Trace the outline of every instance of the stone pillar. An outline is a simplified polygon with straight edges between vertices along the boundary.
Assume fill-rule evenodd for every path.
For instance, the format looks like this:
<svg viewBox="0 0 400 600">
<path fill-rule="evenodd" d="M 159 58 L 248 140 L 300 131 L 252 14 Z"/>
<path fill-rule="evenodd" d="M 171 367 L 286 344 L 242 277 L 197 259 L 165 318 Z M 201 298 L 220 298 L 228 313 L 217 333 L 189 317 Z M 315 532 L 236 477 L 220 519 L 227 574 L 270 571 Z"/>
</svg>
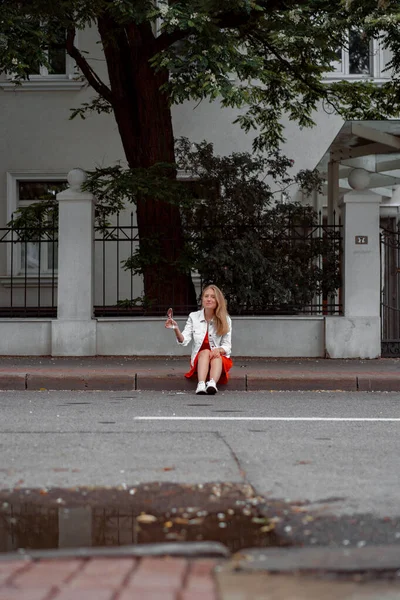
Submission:
<svg viewBox="0 0 400 600">
<path fill-rule="evenodd" d="M 379 358 L 381 350 L 380 310 L 380 250 L 379 227 L 379 209 L 381 197 L 368 191 L 369 174 L 362 169 L 355 169 L 350 173 L 349 182 L 354 190 L 343 197 L 342 212 L 344 227 L 343 288 L 344 317 L 326 317 L 326 355 L 331 358 Z"/>
<path fill-rule="evenodd" d="M 80 169 L 74 169 L 68 173 L 69 188 L 57 195 L 59 206 L 58 276 L 58 311 L 57 320 L 52 322 L 52 356 L 91 356 L 96 354 L 96 321 L 92 319 L 93 313 L 93 268 L 94 230 L 94 198 L 92 194 L 81 190 L 81 186 L 87 177 L 85 172 Z"/>
</svg>

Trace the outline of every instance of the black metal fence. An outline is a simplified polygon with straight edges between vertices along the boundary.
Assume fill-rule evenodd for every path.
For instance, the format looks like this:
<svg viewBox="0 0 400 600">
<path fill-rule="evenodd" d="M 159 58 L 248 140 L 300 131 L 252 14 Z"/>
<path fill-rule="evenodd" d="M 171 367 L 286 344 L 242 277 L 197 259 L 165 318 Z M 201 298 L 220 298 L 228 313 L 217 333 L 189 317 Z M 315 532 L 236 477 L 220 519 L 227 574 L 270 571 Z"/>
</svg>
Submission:
<svg viewBox="0 0 400 600">
<path fill-rule="evenodd" d="M 96 317 L 107 316 L 127 316 L 142 315 L 145 311 L 142 304 L 141 293 L 142 281 L 132 273 L 123 268 L 122 261 L 128 259 L 139 247 L 139 235 L 133 212 L 130 212 L 128 224 L 121 225 L 119 213 L 116 218 L 116 224 L 105 227 L 95 232 L 95 301 L 94 312 Z M 136 291 L 137 286 L 141 289 Z"/>
<path fill-rule="evenodd" d="M 275 265 L 277 271 L 284 270 L 287 277 L 297 277 L 299 282 L 287 285 L 284 293 L 279 295 L 272 282 L 266 302 L 261 305 L 240 303 L 225 283 L 212 278 L 215 283 L 222 284 L 228 298 L 230 314 L 255 315 L 342 315 L 340 283 L 341 279 L 342 225 L 335 215 L 333 223 L 327 224 L 320 213 L 318 218 L 306 225 L 293 223 L 271 235 L 261 236 L 260 245 L 261 253 L 271 253 L 271 246 L 279 257 L 279 264 Z M 119 215 L 115 224 L 95 233 L 95 317 L 160 316 L 165 314 L 167 306 L 164 302 L 157 302 L 157 292 L 154 299 L 142 296 L 143 281 L 128 269 L 124 268 L 125 261 L 139 249 L 139 232 L 132 212 L 128 223 L 121 224 Z M 212 239 L 224 240 L 227 254 L 232 252 L 243 232 L 222 230 L 211 234 Z M 210 231 L 192 231 L 185 241 L 192 252 L 198 250 L 201 244 L 204 252 L 204 241 Z M 200 271 L 191 273 L 198 298 L 205 281 L 211 280 Z M 181 300 L 176 314 L 184 314 L 193 309 L 188 299 L 187 306 L 183 306 Z M 177 295 L 172 287 L 168 305 L 175 307 Z M 222 266 L 220 276 L 228 277 Z M 316 291 L 310 295 L 310 288 Z M 255 285 L 260 286 L 262 282 L 258 281 Z"/>
<path fill-rule="evenodd" d="M 13 225 L 0 228 L 0 317 L 27 318 L 52 318 L 57 316 L 57 292 L 58 232 L 57 223 L 54 221 L 38 227 L 20 227 L 16 230 Z"/>
<path fill-rule="evenodd" d="M 400 356 L 400 224 L 396 224 L 394 221 L 388 227 L 382 229 L 380 238 L 381 244 L 381 324 L 382 356 Z"/>
<path fill-rule="evenodd" d="M 226 281 L 211 280 L 222 286 L 228 296 L 230 314 L 260 315 L 340 315 L 342 311 L 340 285 L 342 241 L 342 228 L 340 222 L 326 223 L 320 214 L 318 221 L 307 225 L 291 224 L 272 234 L 260 236 L 257 250 L 262 256 L 280 256 L 277 264 L 271 259 L 271 283 L 265 286 L 269 290 L 265 300 L 246 304 L 235 291 L 234 280 L 240 278 L 240 270 L 235 271 L 235 264 L 246 259 L 235 257 L 235 249 L 243 241 L 244 231 L 192 231 L 185 242 L 189 252 L 203 251 L 205 263 L 212 262 L 204 251 L 209 239 L 220 239 L 231 261 L 230 266 L 222 268 L 220 275 Z M 57 316 L 58 223 L 53 222 L 36 228 L 24 227 L 16 229 L 12 226 L 0 228 L 0 318 L 53 318 Z M 150 300 L 143 295 L 143 279 L 126 266 L 126 262 L 140 247 L 139 233 L 133 212 L 126 219 L 117 215 L 115 223 L 95 232 L 95 300 L 94 313 L 96 317 L 122 317 L 164 315 L 167 307 L 163 302 L 157 302 L 157 291 Z M 204 282 L 210 281 L 210 273 L 201 270 L 190 272 L 198 300 Z M 178 314 L 185 314 L 193 308 L 193 299 L 182 300 L 181 292 Z M 169 302 L 174 308 L 179 305 L 172 286 Z M 266 284 L 260 278 L 253 286 L 259 288 Z M 278 281 L 280 271 L 284 271 L 286 279 Z M 286 286 L 284 292 L 277 289 Z M 274 267 L 278 276 L 272 273 Z M 326 286 L 334 280 L 335 284 Z"/>
</svg>

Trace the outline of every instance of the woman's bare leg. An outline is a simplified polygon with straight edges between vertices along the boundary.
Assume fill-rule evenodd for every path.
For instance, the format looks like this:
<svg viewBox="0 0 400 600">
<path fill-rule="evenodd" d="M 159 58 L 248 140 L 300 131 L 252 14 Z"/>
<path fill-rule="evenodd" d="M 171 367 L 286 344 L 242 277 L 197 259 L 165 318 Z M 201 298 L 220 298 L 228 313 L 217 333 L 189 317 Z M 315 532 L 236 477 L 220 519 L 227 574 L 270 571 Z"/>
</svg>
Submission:
<svg viewBox="0 0 400 600">
<path fill-rule="evenodd" d="M 222 366 L 222 358 L 216 358 L 218 357 L 211 359 L 210 378 L 213 379 L 217 384 L 221 376 L 223 364 Z"/>
<path fill-rule="evenodd" d="M 207 376 L 210 364 L 210 350 L 203 350 L 199 352 L 198 357 L 197 369 L 198 381 L 206 381 Z"/>
</svg>

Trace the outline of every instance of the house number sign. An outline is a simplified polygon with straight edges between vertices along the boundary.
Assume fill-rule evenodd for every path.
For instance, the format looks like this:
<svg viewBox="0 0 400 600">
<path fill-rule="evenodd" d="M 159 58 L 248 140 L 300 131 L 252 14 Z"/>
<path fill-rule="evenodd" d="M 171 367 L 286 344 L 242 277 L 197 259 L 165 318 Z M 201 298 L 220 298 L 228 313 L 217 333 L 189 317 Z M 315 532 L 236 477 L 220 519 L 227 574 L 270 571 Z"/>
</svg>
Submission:
<svg viewBox="0 0 400 600">
<path fill-rule="evenodd" d="M 368 245 L 368 236 L 358 235 L 356 236 L 355 237 L 355 244 L 358 245 Z"/>
</svg>

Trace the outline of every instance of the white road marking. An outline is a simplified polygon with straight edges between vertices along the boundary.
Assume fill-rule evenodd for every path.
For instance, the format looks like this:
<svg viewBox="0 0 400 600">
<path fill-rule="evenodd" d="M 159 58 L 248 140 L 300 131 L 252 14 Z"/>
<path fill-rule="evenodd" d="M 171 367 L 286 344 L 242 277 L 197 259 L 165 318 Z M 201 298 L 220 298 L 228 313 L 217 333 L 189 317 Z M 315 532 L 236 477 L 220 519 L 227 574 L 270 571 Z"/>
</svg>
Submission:
<svg viewBox="0 0 400 600">
<path fill-rule="evenodd" d="M 319 422 L 323 421 L 330 422 L 400 422 L 400 418 L 387 418 L 345 417 L 246 417 L 198 416 L 136 416 L 133 420 L 146 421 L 180 421 L 184 420 L 203 421 L 282 421 Z"/>
</svg>

